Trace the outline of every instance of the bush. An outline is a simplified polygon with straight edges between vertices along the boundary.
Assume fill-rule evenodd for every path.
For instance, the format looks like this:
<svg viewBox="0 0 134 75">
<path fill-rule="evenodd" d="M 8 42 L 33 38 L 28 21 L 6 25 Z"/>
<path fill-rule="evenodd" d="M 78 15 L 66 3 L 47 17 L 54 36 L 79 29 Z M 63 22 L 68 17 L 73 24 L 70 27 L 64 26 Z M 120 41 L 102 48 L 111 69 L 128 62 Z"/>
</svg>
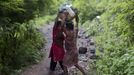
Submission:
<svg viewBox="0 0 134 75">
<path fill-rule="evenodd" d="M 134 74 L 134 61 L 133 60 L 134 59 L 134 16 L 133 15 L 134 13 L 134 1 L 133 0 L 95 0 L 94 2 L 93 0 L 89 0 L 84 2 L 84 1 L 82 1 L 79 3 L 78 2 L 77 3 L 81 5 L 81 7 L 80 8 L 82 9 L 80 11 L 80 18 L 82 18 L 83 21 L 80 22 L 85 22 L 83 24 L 84 27 L 87 28 L 88 31 L 87 31 L 87 34 L 88 34 L 94 38 L 96 42 L 96 45 L 97 45 L 97 55 L 99 55 L 102 58 L 97 61 L 96 66 L 97 67 L 97 73 L 98 73 L 98 75 L 133 75 Z M 96 12 L 93 12 L 93 11 L 98 11 L 101 12 L 101 14 L 97 15 L 94 16 L 94 15 Z M 92 19 L 88 20 L 88 19 L 83 19 L 83 17 L 91 17 Z M 104 49 L 104 53 L 101 53 L 99 50 L 101 49 Z M 91 5 L 86 5 L 89 1 Z M 91 14 L 92 16 L 89 16 L 89 14 L 93 12 L 93 14 Z M 96 16 L 100 16 L 100 18 L 96 18 Z M 89 9 L 93 7 L 94 9 Z M 87 8 L 84 10 L 85 7 Z M 99 2 L 96 4 L 96 2 Z M 93 15 L 94 17 L 92 18 Z M 93 3 L 92 5 L 91 3 Z M 83 5 L 81 5 L 82 3 Z M 81 15 L 82 13 L 83 15 Z M 77 1 L 77 0 L 74 1 Z"/>
<path fill-rule="evenodd" d="M 15 73 L 20 71 L 21 68 L 27 65 L 38 62 L 41 57 L 40 49 L 43 45 L 44 41 L 44 39 L 41 33 L 37 31 L 37 30 L 35 27 L 35 23 L 31 20 L 34 19 L 37 15 L 41 14 L 41 11 L 48 7 L 45 6 L 49 3 L 44 3 L 41 2 L 45 0 L 37 0 L 36 1 L 30 0 L 1 0 L 0 3 L 0 40 L 0 75 L 15 75 Z M 46 0 L 44 1 L 47 2 L 52 1 L 50 0 Z M 44 5 L 40 6 L 40 3 Z"/>
<path fill-rule="evenodd" d="M 32 27 L 32 23 L 31 26 L 30 24 L 26 24 L 26 23 L 22 25 L 18 24 L 20 23 L 17 23 L 13 24 L 14 26 L 15 27 L 11 26 L 14 28 L 10 28 L 12 29 L 6 27 L 5 31 L 1 34 L 3 36 L 0 38 L 1 42 L 0 40 L 1 47 L 0 45 L 1 51 L 0 49 L 1 60 L 1 64 L 2 66 L 1 71 L 2 75 L 9 75 L 9 73 L 13 73 L 15 71 L 13 70 L 18 70 L 23 67 L 29 64 L 37 62 L 41 57 L 41 56 L 39 49 L 44 45 L 42 45 L 44 41 L 42 35 L 43 34 L 41 34 Z M 29 26 L 28 28 L 25 27 Z"/>
</svg>

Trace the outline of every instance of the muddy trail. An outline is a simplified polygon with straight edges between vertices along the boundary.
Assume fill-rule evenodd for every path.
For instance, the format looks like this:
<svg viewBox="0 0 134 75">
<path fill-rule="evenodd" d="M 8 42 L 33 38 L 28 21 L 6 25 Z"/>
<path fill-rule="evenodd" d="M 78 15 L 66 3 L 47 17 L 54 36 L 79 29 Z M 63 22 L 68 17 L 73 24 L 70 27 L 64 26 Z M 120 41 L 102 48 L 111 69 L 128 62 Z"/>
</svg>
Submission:
<svg viewBox="0 0 134 75">
<path fill-rule="evenodd" d="M 24 70 L 20 75 L 64 75 L 62 74 L 63 72 L 58 64 L 57 65 L 56 70 L 53 72 L 52 73 L 49 69 L 50 59 L 48 57 L 52 41 L 52 29 L 54 24 L 53 23 L 49 23 L 51 24 L 44 25 L 39 28 L 39 29 L 43 34 L 46 40 L 46 44 L 44 46 L 41 51 L 43 52 L 44 56 L 44 58 L 37 64 L 31 66 Z M 95 70 L 93 70 L 93 68 L 92 64 L 93 64 L 95 60 L 94 61 L 95 55 L 95 47 L 94 42 L 92 38 L 88 36 L 86 36 L 84 29 L 82 27 L 78 27 L 80 28 L 79 30 L 77 42 L 77 45 L 79 53 L 79 64 L 87 71 L 89 75 L 97 75 L 95 74 Z M 82 75 L 80 71 L 79 73 L 79 70 L 74 67 L 70 67 L 72 68 L 69 68 L 69 75 Z"/>
</svg>

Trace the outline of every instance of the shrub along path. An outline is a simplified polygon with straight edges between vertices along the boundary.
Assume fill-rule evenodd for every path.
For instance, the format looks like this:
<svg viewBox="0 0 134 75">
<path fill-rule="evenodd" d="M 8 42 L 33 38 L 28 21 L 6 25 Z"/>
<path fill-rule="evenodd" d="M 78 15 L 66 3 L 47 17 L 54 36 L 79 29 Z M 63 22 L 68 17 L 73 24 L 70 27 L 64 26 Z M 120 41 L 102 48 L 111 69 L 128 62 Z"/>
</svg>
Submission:
<svg viewBox="0 0 134 75">
<path fill-rule="evenodd" d="M 49 23 L 51 24 L 45 25 L 39 28 L 39 30 L 43 33 L 45 38 L 47 42 L 43 48 L 42 49 L 43 54 L 45 55 L 43 59 L 37 64 L 31 66 L 24 70 L 20 75 L 60 75 L 64 72 L 60 69 L 59 65 L 57 65 L 56 70 L 55 72 L 50 72 L 49 69 L 50 58 L 49 60 L 48 56 L 50 49 L 52 41 L 52 31 L 53 23 Z M 89 74 L 90 75 L 95 75 L 94 68 L 92 65 L 94 62 L 94 61 L 95 60 L 91 59 L 95 57 L 91 57 L 94 55 L 95 49 L 94 41 L 88 36 L 86 36 L 85 31 L 84 32 L 83 28 L 80 27 L 78 35 L 78 41 L 77 39 L 78 43 L 77 41 L 78 45 L 78 49 L 80 50 L 79 59 L 80 60 L 79 63 L 81 66 L 87 70 L 88 70 Z M 74 67 L 73 67 L 69 69 L 69 75 L 83 75 Z"/>
</svg>

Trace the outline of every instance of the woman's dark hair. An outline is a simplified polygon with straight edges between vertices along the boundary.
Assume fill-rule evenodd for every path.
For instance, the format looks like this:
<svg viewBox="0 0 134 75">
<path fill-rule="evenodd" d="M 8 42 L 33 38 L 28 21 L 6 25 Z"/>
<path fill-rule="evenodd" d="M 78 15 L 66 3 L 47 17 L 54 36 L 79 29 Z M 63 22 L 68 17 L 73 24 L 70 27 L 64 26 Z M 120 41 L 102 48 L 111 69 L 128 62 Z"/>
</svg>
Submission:
<svg viewBox="0 0 134 75">
<path fill-rule="evenodd" d="M 61 13 L 63 13 L 63 11 L 59 11 L 55 20 L 54 27 L 54 29 L 56 29 L 63 23 L 60 21 L 58 21 L 58 18 Z"/>
<path fill-rule="evenodd" d="M 75 29 L 74 28 L 74 25 L 72 21 L 66 21 L 66 29 L 71 30 Z"/>
</svg>

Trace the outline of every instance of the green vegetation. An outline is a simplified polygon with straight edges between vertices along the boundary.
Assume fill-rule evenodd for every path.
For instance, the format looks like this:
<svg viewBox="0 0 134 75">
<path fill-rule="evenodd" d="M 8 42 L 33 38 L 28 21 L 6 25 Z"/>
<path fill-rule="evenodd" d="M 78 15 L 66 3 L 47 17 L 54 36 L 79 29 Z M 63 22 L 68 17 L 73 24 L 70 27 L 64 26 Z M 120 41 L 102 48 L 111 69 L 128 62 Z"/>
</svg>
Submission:
<svg viewBox="0 0 134 75">
<path fill-rule="evenodd" d="M 96 62 L 95 66 L 97 71 L 97 75 L 133 75 L 134 73 L 134 0 L 69 0 L 67 1 L 72 1 L 72 3 L 75 7 L 79 9 L 80 23 L 81 25 L 87 29 L 87 35 L 91 36 L 95 39 L 97 48 L 97 55 L 101 58 Z M 44 23 L 48 23 L 53 20 L 54 20 L 55 15 L 57 12 L 58 7 L 65 1 L 63 0 L 0 0 L 0 75 L 15 75 L 20 72 L 23 67 L 36 63 L 40 60 L 42 55 L 41 54 L 40 50 L 43 45 L 45 41 L 42 35 L 38 30 L 37 28 L 39 25 L 43 25 Z"/>
<path fill-rule="evenodd" d="M 40 50 L 43 45 L 45 41 L 42 35 L 39 31 L 37 31 L 36 25 L 42 24 L 49 21 L 50 20 L 52 20 L 52 17 L 46 15 L 54 15 L 57 11 L 57 9 L 59 5 L 62 1 L 63 0 L 59 0 L 60 2 L 59 2 L 55 0 L 54 1 L 52 0 L 0 0 L 0 75 L 15 75 L 16 73 L 21 71 L 21 68 L 31 64 L 36 63 L 40 60 L 42 55 L 41 54 Z M 39 18 L 42 17 L 43 17 L 44 21 Z M 51 9 L 53 10 L 50 10 Z"/>
<path fill-rule="evenodd" d="M 45 15 L 45 16 L 37 18 L 34 19 L 36 24 L 38 25 L 36 26 L 42 26 L 44 24 L 48 24 L 50 22 L 54 21 L 56 16 L 57 15 Z"/>
<path fill-rule="evenodd" d="M 97 55 L 98 55 L 102 58 L 98 60 L 96 64 L 97 70 L 97 74 L 100 75 L 133 75 L 134 73 L 134 1 L 132 0 L 74 0 L 74 5 L 80 9 L 80 13 L 81 23 L 86 29 L 87 27 L 87 34 L 91 36 L 95 39 L 97 47 Z M 102 51 L 104 48 L 104 54 Z"/>
</svg>

